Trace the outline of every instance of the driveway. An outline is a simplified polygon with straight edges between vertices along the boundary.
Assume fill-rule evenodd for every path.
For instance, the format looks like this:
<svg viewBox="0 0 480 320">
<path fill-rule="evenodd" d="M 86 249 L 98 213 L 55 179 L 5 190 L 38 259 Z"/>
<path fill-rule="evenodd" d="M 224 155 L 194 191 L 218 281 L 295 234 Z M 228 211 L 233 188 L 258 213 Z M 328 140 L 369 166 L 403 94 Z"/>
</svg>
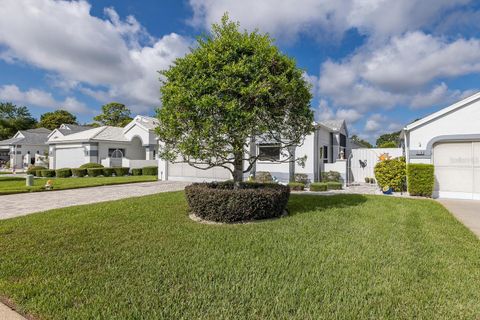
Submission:
<svg viewBox="0 0 480 320">
<path fill-rule="evenodd" d="M 0 212 L 0 220 L 26 215 L 33 213 L 59 208 L 77 205 L 89 204 L 126 198 L 154 194 L 163 192 L 183 190 L 189 183 L 185 182 L 161 181 L 155 182 L 137 183 L 95 187 L 65 190 L 58 191 L 25 193 L 0 196 L 0 201 L 1 205 Z"/>
<path fill-rule="evenodd" d="M 480 201 L 470 200 L 444 199 L 437 199 L 443 205 L 460 221 L 474 233 L 480 238 Z"/>
</svg>

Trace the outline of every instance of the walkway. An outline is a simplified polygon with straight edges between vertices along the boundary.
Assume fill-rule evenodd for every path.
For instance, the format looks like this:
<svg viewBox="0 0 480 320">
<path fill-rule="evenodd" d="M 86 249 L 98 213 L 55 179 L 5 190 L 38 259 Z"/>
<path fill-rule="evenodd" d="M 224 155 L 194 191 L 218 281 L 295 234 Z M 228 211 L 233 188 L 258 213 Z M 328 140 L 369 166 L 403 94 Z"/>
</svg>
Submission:
<svg viewBox="0 0 480 320">
<path fill-rule="evenodd" d="M 480 238 L 480 201 L 476 200 L 469 200 L 447 199 L 437 199 L 443 205 L 461 222 L 475 234 Z"/>
<path fill-rule="evenodd" d="M 126 198 L 148 195 L 163 192 L 183 190 L 188 183 L 184 182 L 162 181 L 157 182 L 135 183 L 75 189 L 57 191 L 24 193 L 18 194 L 0 196 L 1 209 L 0 212 L 0 220 L 26 215 L 37 212 L 77 205 L 89 204 Z"/>
</svg>

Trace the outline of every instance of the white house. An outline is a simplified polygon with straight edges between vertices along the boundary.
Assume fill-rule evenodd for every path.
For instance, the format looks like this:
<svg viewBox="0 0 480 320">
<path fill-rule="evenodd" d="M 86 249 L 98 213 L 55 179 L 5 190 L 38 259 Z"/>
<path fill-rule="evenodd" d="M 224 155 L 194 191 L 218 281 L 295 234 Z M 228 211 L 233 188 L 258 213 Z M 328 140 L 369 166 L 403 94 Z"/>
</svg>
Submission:
<svg viewBox="0 0 480 320">
<path fill-rule="evenodd" d="M 47 142 L 49 146 L 50 169 L 69 168 L 77 168 L 83 164 L 91 162 L 95 163 L 99 163 L 107 167 L 121 167 L 138 168 L 157 165 L 156 156 L 157 158 L 158 146 L 154 130 L 158 123 L 157 119 L 145 116 L 136 116 L 130 123 L 123 127 L 102 126 L 69 134 L 65 134 L 61 128 L 51 135 Z"/>
<path fill-rule="evenodd" d="M 296 162 L 282 162 L 282 157 L 279 144 L 263 142 L 259 139 L 252 147 L 252 153 L 259 155 L 259 159 L 251 172 L 268 171 L 280 181 L 287 182 L 294 173 L 304 173 L 308 175 L 311 181 L 320 181 L 321 177 L 321 172 L 331 171 L 338 171 L 345 177 L 347 170 L 346 160 L 350 152 L 348 140 L 348 131 L 344 120 L 330 120 L 316 123 L 314 132 L 306 136 L 303 145 L 296 147 L 294 151 L 295 159 L 306 156 L 306 160 L 303 167 Z M 170 163 L 159 159 L 159 178 L 167 180 L 194 181 L 210 181 L 231 179 L 231 175 L 229 171 L 223 168 L 213 168 L 206 170 L 198 169 L 191 166 L 187 163 Z"/>
<path fill-rule="evenodd" d="M 401 133 L 407 163 L 426 163 L 434 165 L 435 179 L 434 197 L 474 199 L 480 199 L 480 92 L 469 97 L 413 123 L 406 126 Z"/>
<path fill-rule="evenodd" d="M 38 129 L 20 130 L 11 138 L 6 140 L 0 141 L 0 148 L 5 159 L 6 153 L 9 157 L 8 158 L 11 168 L 20 169 L 26 168 L 30 165 L 36 164 L 35 161 L 39 159 L 39 156 L 44 156 L 48 151 L 48 146 L 45 144 L 51 131 L 45 128 L 36 128 Z"/>
</svg>

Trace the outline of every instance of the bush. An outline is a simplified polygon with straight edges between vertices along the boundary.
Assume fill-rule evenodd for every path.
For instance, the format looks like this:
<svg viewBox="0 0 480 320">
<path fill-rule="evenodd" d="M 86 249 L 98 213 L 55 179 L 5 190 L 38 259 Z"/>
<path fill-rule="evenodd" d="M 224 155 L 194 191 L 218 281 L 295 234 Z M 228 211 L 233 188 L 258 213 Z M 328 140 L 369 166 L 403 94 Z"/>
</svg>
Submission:
<svg viewBox="0 0 480 320">
<path fill-rule="evenodd" d="M 255 182 L 264 183 L 272 183 L 273 181 L 273 179 L 270 173 L 271 172 L 261 171 L 257 171 L 255 175 Z"/>
<path fill-rule="evenodd" d="M 327 189 L 330 190 L 341 190 L 343 185 L 341 184 L 343 183 L 337 182 L 328 182 L 326 183 L 327 185 Z"/>
<path fill-rule="evenodd" d="M 318 183 L 312 183 L 310 186 L 310 191 L 327 191 L 328 189 L 327 183 L 320 183 L 316 182 Z"/>
<path fill-rule="evenodd" d="M 432 197 L 434 186 L 434 166 L 430 164 L 410 164 L 407 166 L 408 184 L 408 192 L 412 195 L 417 196 Z"/>
<path fill-rule="evenodd" d="M 113 168 L 103 168 L 102 173 L 103 171 L 103 176 L 108 177 L 109 177 L 113 176 L 114 170 Z"/>
<path fill-rule="evenodd" d="M 56 174 L 55 170 L 47 169 L 43 169 L 45 170 L 37 170 L 37 176 L 46 177 L 55 177 L 55 172 Z M 41 175 L 38 175 L 39 174 Z"/>
<path fill-rule="evenodd" d="M 40 166 L 29 166 L 26 173 L 29 174 L 36 176 L 37 176 L 37 171 L 43 170 L 47 169 L 47 168 Z"/>
<path fill-rule="evenodd" d="M 142 170 L 142 174 L 145 175 L 151 175 L 155 176 L 158 175 L 158 167 L 154 166 L 149 166 L 151 167 L 144 167 Z"/>
<path fill-rule="evenodd" d="M 233 190 L 233 182 L 223 182 L 221 183 L 195 183 L 186 187 L 185 192 L 186 198 L 192 212 L 203 219 L 212 221 L 223 222 L 233 222 L 263 219 L 278 217 L 283 214 L 289 199 L 290 191 L 288 186 L 277 184 L 245 183 L 240 183 L 240 189 Z"/>
<path fill-rule="evenodd" d="M 96 163 L 87 163 L 80 166 L 81 169 L 98 168 L 103 168 L 104 166 L 100 164 Z"/>
<path fill-rule="evenodd" d="M 57 178 L 65 178 L 70 177 L 72 176 L 72 172 L 70 168 L 63 168 L 55 170 Z"/>
<path fill-rule="evenodd" d="M 79 177 L 83 177 L 87 175 L 87 169 L 77 168 L 75 169 L 71 169 L 73 177 L 74 176 Z"/>
<path fill-rule="evenodd" d="M 115 167 L 117 168 L 113 168 L 116 176 L 124 176 L 129 174 L 129 170 L 131 170 L 127 167 Z"/>
<path fill-rule="evenodd" d="M 299 191 L 303 191 L 305 187 L 305 185 L 304 183 L 296 182 L 291 182 L 287 185 L 289 186 L 291 190 Z"/>
<path fill-rule="evenodd" d="M 322 180 L 322 182 L 340 182 L 341 178 L 341 174 L 339 172 L 333 171 L 330 171 L 326 172 L 322 172 L 321 176 Z"/>
<path fill-rule="evenodd" d="M 297 183 L 301 183 L 305 185 L 306 184 L 309 182 L 309 178 L 307 174 L 301 173 L 295 173 L 294 176 L 294 182 Z"/>
<path fill-rule="evenodd" d="M 89 177 L 96 177 L 102 175 L 103 175 L 103 168 L 88 168 L 87 171 Z"/>
<path fill-rule="evenodd" d="M 400 156 L 400 158 L 391 159 L 378 162 L 374 169 L 376 179 L 381 188 L 387 186 L 391 187 L 395 191 L 403 191 L 405 187 L 406 175 L 406 166 L 404 158 Z"/>
<path fill-rule="evenodd" d="M 133 168 L 131 171 L 132 175 L 134 176 L 138 176 L 142 175 L 142 168 Z"/>
</svg>

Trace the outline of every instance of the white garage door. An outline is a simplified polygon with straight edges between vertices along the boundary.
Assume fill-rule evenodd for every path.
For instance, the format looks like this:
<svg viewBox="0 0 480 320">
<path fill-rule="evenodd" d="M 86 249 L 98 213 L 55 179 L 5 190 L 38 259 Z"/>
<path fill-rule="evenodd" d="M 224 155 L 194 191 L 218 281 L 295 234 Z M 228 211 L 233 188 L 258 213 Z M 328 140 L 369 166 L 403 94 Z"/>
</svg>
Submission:
<svg viewBox="0 0 480 320">
<path fill-rule="evenodd" d="M 186 163 L 168 163 L 168 180 L 194 181 L 221 181 L 231 179 L 231 175 L 229 171 L 221 167 L 217 167 L 205 170 L 195 168 Z"/>
<path fill-rule="evenodd" d="M 56 149 L 55 153 L 56 169 L 65 168 L 77 168 L 81 166 L 81 165 L 85 163 L 85 155 L 83 146 L 78 148 Z"/>
<path fill-rule="evenodd" d="M 454 142 L 450 143 L 441 143 L 434 146 L 433 157 L 435 168 L 435 188 L 439 197 L 451 198 L 480 199 L 480 142 Z"/>
</svg>

